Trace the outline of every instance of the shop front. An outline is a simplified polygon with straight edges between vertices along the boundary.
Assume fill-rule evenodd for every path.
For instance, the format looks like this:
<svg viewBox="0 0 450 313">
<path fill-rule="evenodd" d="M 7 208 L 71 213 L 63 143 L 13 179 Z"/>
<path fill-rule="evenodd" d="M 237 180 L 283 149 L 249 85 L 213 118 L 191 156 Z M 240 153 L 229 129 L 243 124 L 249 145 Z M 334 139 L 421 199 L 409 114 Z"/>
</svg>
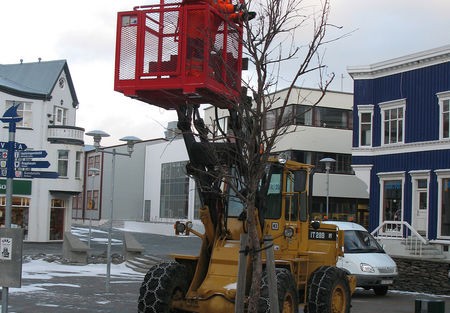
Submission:
<svg viewBox="0 0 450 313">
<path fill-rule="evenodd" d="M 31 181 L 25 180 L 13 180 L 13 195 L 12 199 L 11 222 L 11 228 L 24 228 L 24 240 L 28 239 L 29 210 L 30 205 L 31 193 Z M 0 179 L 0 226 L 4 228 L 5 222 L 6 198 L 6 179 Z"/>
</svg>

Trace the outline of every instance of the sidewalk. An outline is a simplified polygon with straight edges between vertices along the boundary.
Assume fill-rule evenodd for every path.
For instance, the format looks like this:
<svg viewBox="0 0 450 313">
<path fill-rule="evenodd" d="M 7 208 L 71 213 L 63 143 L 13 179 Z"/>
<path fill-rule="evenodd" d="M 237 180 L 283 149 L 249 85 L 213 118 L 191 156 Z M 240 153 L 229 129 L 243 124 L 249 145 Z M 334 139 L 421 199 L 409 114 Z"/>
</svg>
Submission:
<svg viewBox="0 0 450 313">
<path fill-rule="evenodd" d="M 106 264 L 70 265 L 62 265 L 58 261 L 62 255 L 62 242 L 48 243 L 32 243 L 26 242 L 23 246 L 23 255 L 25 259 L 22 270 L 22 289 L 10 288 L 8 294 L 9 313 L 58 313 L 69 312 L 90 313 L 99 312 L 120 313 L 137 312 L 137 302 L 140 286 L 143 280 L 144 274 L 136 272 L 126 267 L 124 263 L 118 265 L 112 264 L 109 293 L 106 287 Z M 168 254 L 177 252 L 186 253 L 197 253 L 200 242 L 196 237 L 185 238 L 142 233 L 133 233 L 133 235 L 146 249 L 145 254 L 168 258 Z M 106 255 L 108 232 L 103 228 L 93 227 L 91 238 L 92 255 Z M 111 253 L 121 255 L 123 247 L 123 230 L 113 229 Z M 87 241 L 88 228 L 78 226 L 75 232 L 83 241 Z"/>
</svg>

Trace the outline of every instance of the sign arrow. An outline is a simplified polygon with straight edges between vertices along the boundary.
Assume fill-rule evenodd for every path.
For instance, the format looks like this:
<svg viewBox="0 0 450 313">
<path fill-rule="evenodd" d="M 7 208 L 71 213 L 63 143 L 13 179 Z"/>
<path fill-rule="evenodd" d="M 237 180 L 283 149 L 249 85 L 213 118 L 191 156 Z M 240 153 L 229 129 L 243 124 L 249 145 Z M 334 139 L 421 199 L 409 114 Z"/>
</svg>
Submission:
<svg viewBox="0 0 450 313">
<path fill-rule="evenodd" d="M 51 164 L 47 161 L 20 161 L 17 167 L 20 168 L 48 168 L 50 165 Z"/>
<path fill-rule="evenodd" d="M 21 178 L 47 178 L 52 179 L 60 177 L 58 176 L 60 175 L 56 172 L 42 171 L 23 171 L 22 174 Z M 16 171 L 16 178 L 18 173 Z"/>
<path fill-rule="evenodd" d="M 27 149 L 27 146 L 23 143 L 15 142 L 11 142 L 14 146 L 14 150 L 23 150 Z M 9 148 L 10 144 L 10 142 L 1 142 L 0 140 L 0 149 L 4 149 L 5 150 Z"/>
<path fill-rule="evenodd" d="M 18 157 L 23 158 L 42 158 L 47 156 L 47 151 L 43 150 L 26 150 L 24 151 L 19 151 L 18 153 Z"/>
</svg>

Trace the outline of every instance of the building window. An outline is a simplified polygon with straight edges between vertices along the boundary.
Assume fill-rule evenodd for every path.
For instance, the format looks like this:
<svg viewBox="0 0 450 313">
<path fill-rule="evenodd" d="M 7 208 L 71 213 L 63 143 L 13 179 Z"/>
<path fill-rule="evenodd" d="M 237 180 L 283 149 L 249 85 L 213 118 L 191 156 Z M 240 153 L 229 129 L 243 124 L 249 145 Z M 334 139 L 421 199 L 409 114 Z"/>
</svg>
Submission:
<svg viewBox="0 0 450 313">
<path fill-rule="evenodd" d="M 359 127 L 359 139 L 360 137 L 359 144 L 361 146 L 372 146 L 372 126 L 373 120 L 372 122 L 373 112 L 373 105 L 360 105 L 359 107 L 358 105 Z"/>
<path fill-rule="evenodd" d="M 88 157 L 88 169 L 91 168 L 95 168 L 100 170 L 101 169 L 100 160 L 100 154 L 95 154 L 97 155 L 92 155 Z M 95 172 L 95 175 L 99 175 L 99 172 Z"/>
<path fill-rule="evenodd" d="M 297 125 L 312 126 L 313 107 L 304 105 L 297 105 L 296 108 L 296 112 L 295 121 Z"/>
<path fill-rule="evenodd" d="M 188 218 L 188 207 L 189 185 L 189 179 L 185 172 L 185 169 L 187 162 L 177 162 L 162 164 L 161 169 L 161 189 L 160 218 L 181 218 L 185 219 Z"/>
<path fill-rule="evenodd" d="M 214 121 L 214 126 L 213 130 L 214 138 L 220 138 L 227 134 L 228 130 L 228 116 L 220 118 L 219 119 Z"/>
<path fill-rule="evenodd" d="M 342 129 L 350 129 L 349 124 L 351 117 L 348 110 L 345 110 L 333 108 L 318 107 L 314 107 L 314 115 L 315 121 L 314 126 L 321 127 L 333 128 Z"/>
<path fill-rule="evenodd" d="M 83 194 L 81 193 L 77 195 L 72 197 L 72 218 L 75 219 L 82 219 L 83 217 Z"/>
<path fill-rule="evenodd" d="M 68 173 L 68 161 L 69 151 L 67 150 L 58 150 L 58 173 L 60 177 L 67 177 Z"/>
<path fill-rule="evenodd" d="M 88 210 L 98 210 L 98 203 L 99 191 L 97 190 L 88 190 L 87 193 L 87 201 L 86 206 Z"/>
<path fill-rule="evenodd" d="M 68 110 L 64 108 L 56 106 L 54 108 L 53 119 L 54 125 L 67 125 L 67 114 Z"/>
<path fill-rule="evenodd" d="M 437 176 L 438 182 L 438 237 L 442 239 L 450 239 L 450 168 L 445 170 L 435 170 Z"/>
<path fill-rule="evenodd" d="M 379 173 L 380 183 L 381 188 L 380 193 L 380 202 L 381 206 L 380 209 L 380 222 L 387 221 L 403 221 L 403 194 L 404 176 L 404 172 L 395 172 L 393 173 Z"/>
<path fill-rule="evenodd" d="M 49 236 L 50 240 L 62 240 L 64 231 L 64 217 L 66 205 L 66 201 L 61 199 L 52 199 L 51 202 L 50 225 L 50 229 Z"/>
<path fill-rule="evenodd" d="M 440 119 L 439 123 L 440 131 L 440 139 L 449 139 L 450 137 L 450 91 L 449 91 L 437 94 L 439 102 L 440 112 Z"/>
<path fill-rule="evenodd" d="M 28 235 L 29 213 L 30 199 L 23 197 L 12 197 L 11 224 L 11 228 L 20 228 L 24 229 L 24 240 L 28 240 Z M 0 199 L 0 227 L 4 227 L 5 221 L 6 197 L 2 196 Z"/>
<path fill-rule="evenodd" d="M 15 101 L 7 100 L 6 103 L 6 107 L 7 109 L 14 105 L 19 105 L 17 111 L 18 116 L 22 117 L 23 119 L 17 123 L 16 124 L 17 127 L 32 128 L 32 103 L 30 102 Z"/>
<path fill-rule="evenodd" d="M 380 103 L 380 106 L 382 114 L 382 133 L 384 137 L 383 142 L 386 145 L 391 144 L 404 143 L 404 122 L 405 100 L 397 100 L 383 103 Z"/>
<path fill-rule="evenodd" d="M 82 152 L 78 151 L 79 152 L 76 152 L 75 172 L 75 177 L 76 179 L 80 179 L 81 177 L 81 164 Z"/>
<path fill-rule="evenodd" d="M 330 108 L 311 106 L 298 104 L 296 105 L 292 105 L 286 106 L 282 117 L 281 118 L 279 127 L 285 127 L 291 125 L 298 125 L 333 128 L 340 129 L 353 129 L 352 111 L 342 109 Z M 276 123 L 280 117 L 281 113 L 281 108 L 277 108 L 269 111 L 266 114 L 263 126 L 265 130 L 273 129 L 277 126 Z"/>
</svg>

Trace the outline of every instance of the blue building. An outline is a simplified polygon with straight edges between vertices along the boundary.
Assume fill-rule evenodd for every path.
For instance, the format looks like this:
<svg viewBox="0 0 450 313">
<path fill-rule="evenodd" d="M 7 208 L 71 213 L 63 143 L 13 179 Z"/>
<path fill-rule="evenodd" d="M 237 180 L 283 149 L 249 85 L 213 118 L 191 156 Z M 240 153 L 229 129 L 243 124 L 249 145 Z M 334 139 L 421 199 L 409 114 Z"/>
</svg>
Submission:
<svg viewBox="0 0 450 313">
<path fill-rule="evenodd" d="M 366 66 L 354 66 L 347 68 L 354 81 L 354 117 L 352 160 L 352 165 L 357 176 L 365 182 L 370 193 L 369 205 L 370 209 L 369 228 L 373 230 L 384 225 L 384 231 L 397 231 L 407 235 L 416 232 L 427 242 L 438 244 L 444 254 L 448 254 L 450 241 L 450 79 L 450 45 Z"/>
</svg>

